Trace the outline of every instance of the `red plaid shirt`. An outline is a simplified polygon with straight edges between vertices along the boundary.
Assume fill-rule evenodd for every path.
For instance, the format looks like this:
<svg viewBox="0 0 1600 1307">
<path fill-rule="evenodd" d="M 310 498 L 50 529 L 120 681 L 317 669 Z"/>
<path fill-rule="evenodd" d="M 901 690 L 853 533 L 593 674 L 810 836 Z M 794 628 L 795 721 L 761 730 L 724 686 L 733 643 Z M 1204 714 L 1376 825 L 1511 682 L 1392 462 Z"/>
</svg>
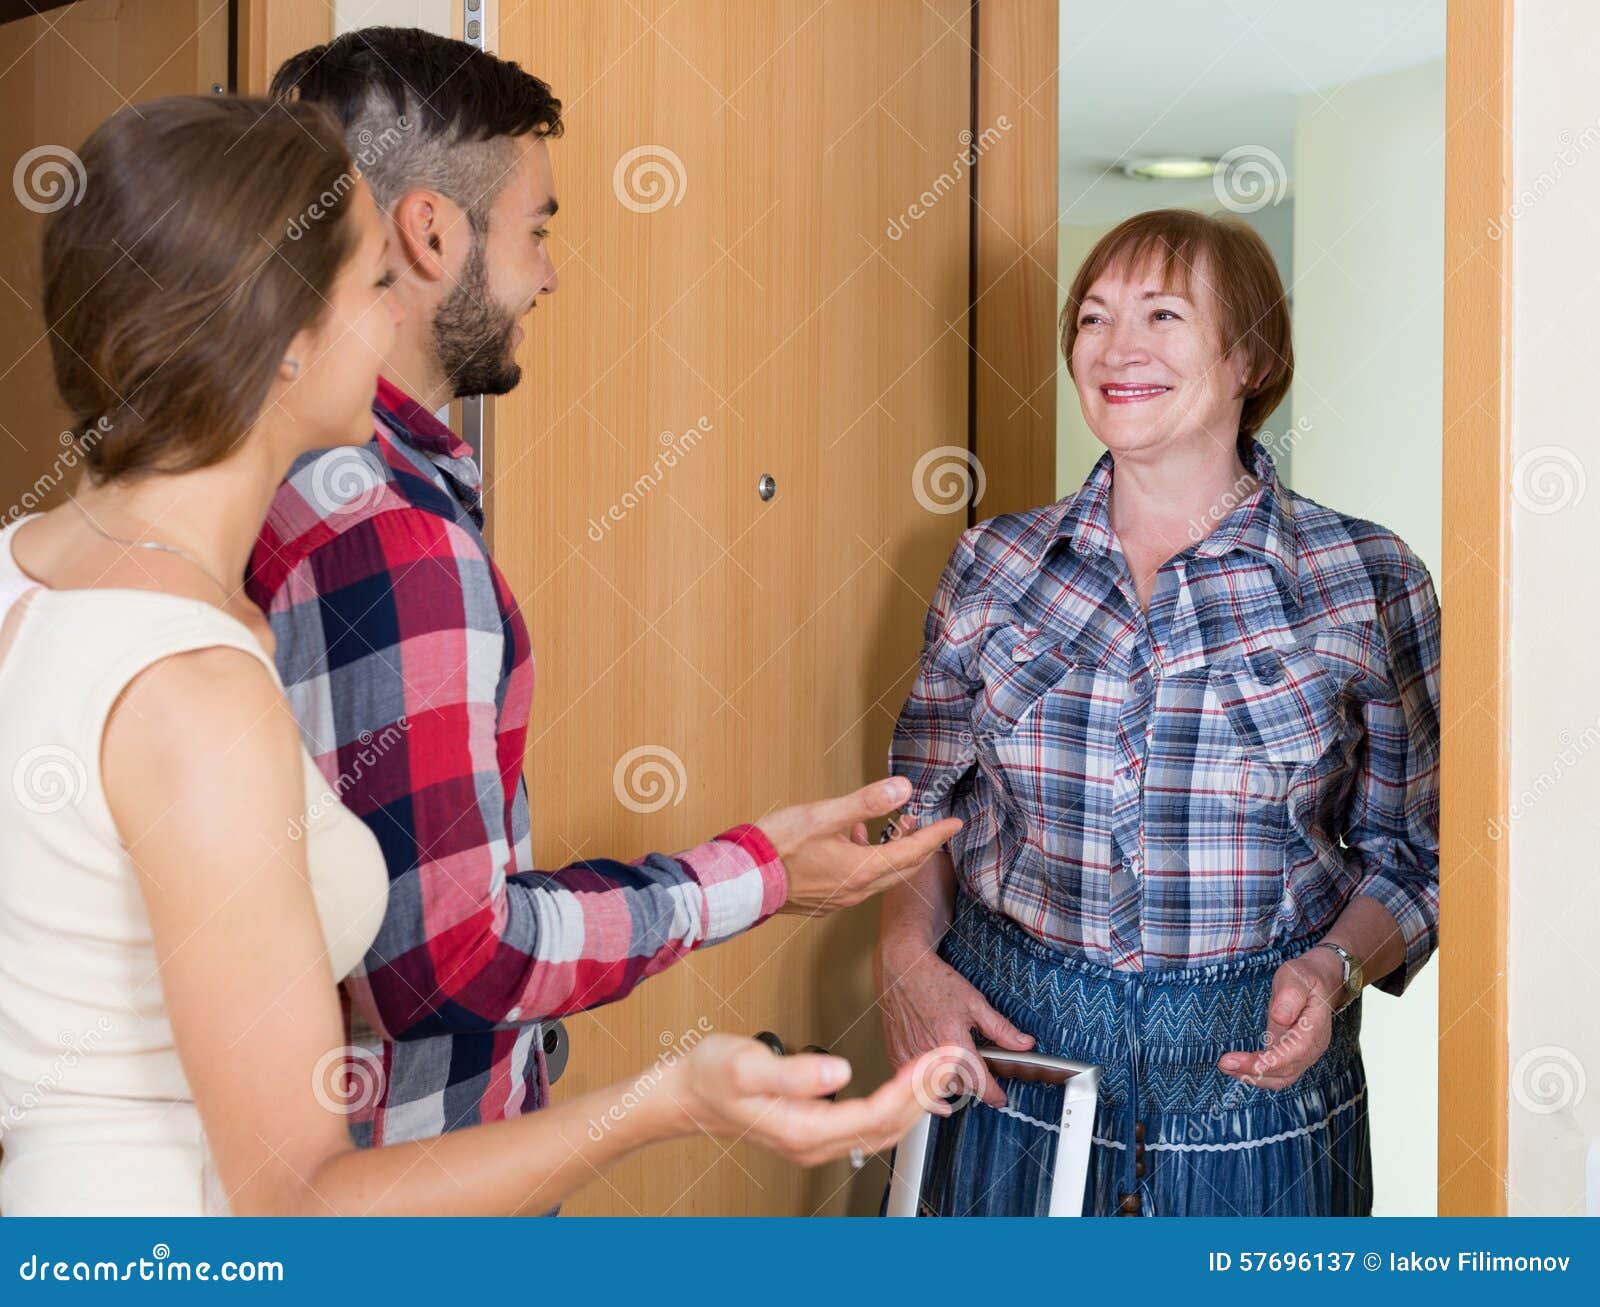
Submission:
<svg viewBox="0 0 1600 1307">
<path fill-rule="evenodd" d="M 406 394 L 380 379 L 373 442 L 304 456 L 275 497 L 252 561 L 248 592 L 269 618 L 277 640 L 277 664 L 308 749 L 348 807 L 365 821 L 383 847 L 391 879 L 385 921 L 368 957 L 345 983 L 359 1019 L 352 1041 L 377 1063 L 351 1120 L 359 1144 L 398 1142 L 538 1109 L 548 1098 L 540 1021 L 610 1002 L 691 951 L 737 934 L 777 911 L 787 896 L 786 876 L 773 846 L 755 826 L 740 826 L 680 855 L 650 854 L 632 863 L 594 858 L 550 873 L 531 866 L 528 801 L 522 770 L 533 687 L 532 651 L 520 610 L 482 539 L 481 480 L 469 447 Z"/>
</svg>

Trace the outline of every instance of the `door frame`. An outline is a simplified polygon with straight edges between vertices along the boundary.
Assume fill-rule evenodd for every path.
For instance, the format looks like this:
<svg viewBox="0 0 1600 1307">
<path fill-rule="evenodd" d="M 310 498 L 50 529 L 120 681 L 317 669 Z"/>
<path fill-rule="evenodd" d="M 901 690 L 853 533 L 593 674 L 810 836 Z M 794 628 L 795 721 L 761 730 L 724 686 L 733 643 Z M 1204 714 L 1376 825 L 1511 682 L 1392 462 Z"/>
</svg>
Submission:
<svg viewBox="0 0 1600 1307">
<path fill-rule="evenodd" d="M 1509 902 L 1509 846 L 1488 833 L 1502 828 L 1509 794 L 1510 366 L 1512 271 L 1510 241 L 1499 239 L 1512 198 L 1512 53 L 1514 0 L 1448 0 L 1446 59 L 1443 548 L 1441 907 L 1440 985 L 1438 1119 L 1438 1215 L 1505 1215 L 1508 1141 L 1508 981 L 1506 950 Z"/>
<path fill-rule="evenodd" d="M 333 5 L 325 0 L 260 0 L 230 0 L 230 66 L 235 94 L 265 96 L 272 76 L 284 59 L 302 50 L 334 39 L 335 16 Z"/>
<path fill-rule="evenodd" d="M 1441 949 L 1439 955 L 1438 1214 L 1503 1215 L 1506 1211 L 1508 1074 L 1506 941 L 1509 892 L 1507 842 L 1490 838 L 1508 804 L 1508 716 L 1511 249 L 1498 233 L 1512 198 L 1511 141 L 1513 0 L 1447 0 L 1443 431 L 1443 610 L 1441 845 Z M 974 169 L 970 442 L 989 479 L 982 517 L 1055 499 L 1057 64 L 1058 7 L 1033 0 L 972 0 L 974 138 L 1003 113 L 1017 128 Z M 331 37 L 331 18 L 323 0 L 278 0 L 271 24 L 262 0 L 239 0 L 240 67 L 246 92 L 261 93 L 277 56 Z"/>
<path fill-rule="evenodd" d="M 1510 464 L 1509 352 L 1512 267 L 1509 241 L 1498 239 L 1511 199 L 1512 0 L 1447 0 L 1442 522 L 1441 937 L 1450 943 L 1439 952 L 1438 1214 L 1503 1215 L 1506 1211 L 1508 1066 L 1506 945 L 1508 904 L 1508 842 L 1489 837 L 1507 808 Z M 1002 148 L 985 154 L 975 176 L 974 452 L 982 455 L 991 495 L 977 512 L 982 517 L 1054 501 L 1055 287 L 1037 265 L 1055 263 L 1058 7 L 1029 0 L 974 0 L 974 124 L 1006 114 L 1019 125 Z M 1028 178 L 1050 178 L 1049 193 Z"/>
</svg>

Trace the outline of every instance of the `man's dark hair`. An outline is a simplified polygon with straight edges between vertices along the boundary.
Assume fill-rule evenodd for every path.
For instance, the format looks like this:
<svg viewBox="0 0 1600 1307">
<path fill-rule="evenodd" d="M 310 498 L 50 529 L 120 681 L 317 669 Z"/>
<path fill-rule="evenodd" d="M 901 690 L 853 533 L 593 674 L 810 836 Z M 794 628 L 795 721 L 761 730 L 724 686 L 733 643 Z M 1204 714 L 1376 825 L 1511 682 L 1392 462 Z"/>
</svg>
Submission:
<svg viewBox="0 0 1600 1307">
<path fill-rule="evenodd" d="M 346 33 L 331 42 L 302 51 L 285 61 L 271 80 L 271 98 L 315 102 L 338 118 L 352 152 L 380 207 L 387 211 L 407 192 L 421 188 L 436 190 L 460 204 L 477 233 L 487 230 L 489 208 L 503 186 L 515 157 L 512 137 L 559 137 L 562 133 L 561 104 L 544 81 L 469 44 L 413 28 L 371 27 Z"/>
</svg>

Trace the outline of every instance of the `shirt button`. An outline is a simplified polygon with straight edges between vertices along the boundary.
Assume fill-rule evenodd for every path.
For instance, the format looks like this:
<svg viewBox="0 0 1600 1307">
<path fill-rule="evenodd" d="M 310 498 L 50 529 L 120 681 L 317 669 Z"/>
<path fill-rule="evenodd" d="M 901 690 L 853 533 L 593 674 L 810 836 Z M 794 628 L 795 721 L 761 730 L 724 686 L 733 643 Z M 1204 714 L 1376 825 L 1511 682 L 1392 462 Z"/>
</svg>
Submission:
<svg viewBox="0 0 1600 1307">
<path fill-rule="evenodd" d="M 1259 654 L 1247 660 L 1248 664 L 1253 675 L 1265 684 L 1274 685 L 1282 678 L 1282 664 L 1268 654 Z"/>
<path fill-rule="evenodd" d="M 522 1009 L 518 1006 L 514 1006 L 506 1012 L 506 1019 L 510 1021 L 516 1021 L 521 1017 Z"/>
</svg>

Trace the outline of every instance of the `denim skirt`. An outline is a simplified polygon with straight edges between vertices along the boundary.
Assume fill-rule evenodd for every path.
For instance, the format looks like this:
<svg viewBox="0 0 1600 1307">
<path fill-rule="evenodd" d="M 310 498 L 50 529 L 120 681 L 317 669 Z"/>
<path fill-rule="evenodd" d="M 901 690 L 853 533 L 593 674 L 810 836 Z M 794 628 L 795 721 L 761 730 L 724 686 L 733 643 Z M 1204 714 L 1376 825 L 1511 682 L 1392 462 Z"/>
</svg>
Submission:
<svg viewBox="0 0 1600 1307">
<path fill-rule="evenodd" d="M 1102 1072 L 1082 1215 L 1370 1215 L 1372 1194 L 1366 1083 L 1359 1047 L 1360 998 L 1334 1017 L 1330 1048 L 1287 1089 L 1261 1089 L 1217 1069 L 1223 1053 L 1261 1050 L 1274 971 L 1315 943 L 1307 939 L 1199 967 L 1117 971 L 1052 949 L 963 892 L 939 953 L 1005 1016 L 1035 1039 L 1035 1051 L 1097 1064 Z M 1044 1215 L 1047 1206 L 1064 1091 L 1043 1083 L 1001 1079 L 1008 1105 L 1001 1111 L 975 1099 L 951 1117 L 933 1119 L 921 1192 L 922 1213 L 929 1215 Z"/>
</svg>

